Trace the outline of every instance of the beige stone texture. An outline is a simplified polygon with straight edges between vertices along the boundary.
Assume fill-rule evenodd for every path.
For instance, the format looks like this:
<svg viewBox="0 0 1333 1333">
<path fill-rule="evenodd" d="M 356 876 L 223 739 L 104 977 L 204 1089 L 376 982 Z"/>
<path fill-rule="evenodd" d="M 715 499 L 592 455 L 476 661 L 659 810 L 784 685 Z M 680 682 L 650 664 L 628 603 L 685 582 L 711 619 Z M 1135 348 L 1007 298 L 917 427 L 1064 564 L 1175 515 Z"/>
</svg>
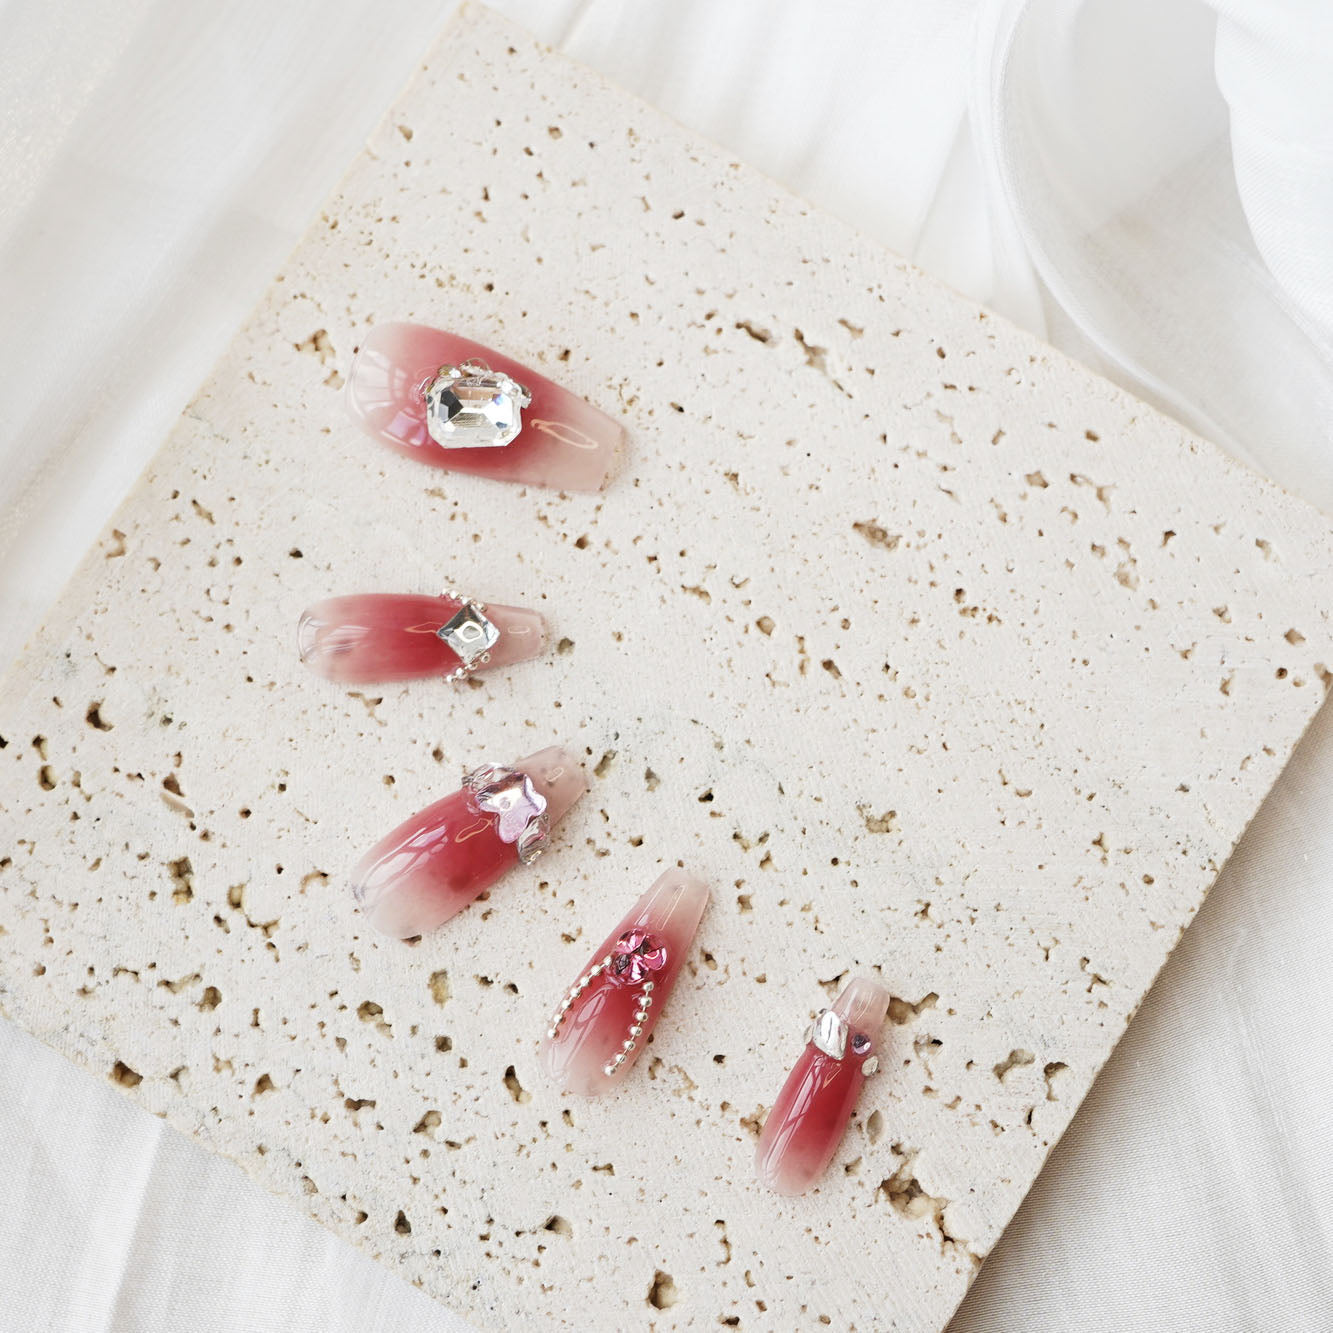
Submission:
<svg viewBox="0 0 1333 1333">
<path fill-rule="evenodd" d="M 444 35 L 86 561 L 1 691 L 0 1001 L 6 1014 L 487 1329 L 941 1329 L 1322 699 L 1332 655 L 1329 522 L 1158 414 L 489 15 L 474 8 Z M 628 423 L 633 444 L 604 496 L 568 497 L 432 471 L 377 446 L 347 422 L 337 389 L 370 323 L 404 317 L 466 332 L 539 368 Z M 387 828 L 455 786 L 462 764 L 521 756 L 555 741 L 575 746 L 596 776 L 548 856 L 415 946 L 374 937 L 353 911 L 346 871 Z M 711 881 L 715 899 L 653 1045 L 617 1097 L 563 1101 L 539 1077 L 536 1051 L 551 1008 L 595 941 L 664 867 L 678 861 Z M 303 605 L 340 591 L 433 589 L 446 582 L 548 615 L 558 647 L 542 660 L 470 681 L 345 690 L 301 670 L 292 636 Z M 895 994 L 885 1057 L 822 1189 L 797 1201 L 767 1196 L 753 1182 L 754 1137 L 812 1016 L 852 969 L 874 969 Z"/>
</svg>

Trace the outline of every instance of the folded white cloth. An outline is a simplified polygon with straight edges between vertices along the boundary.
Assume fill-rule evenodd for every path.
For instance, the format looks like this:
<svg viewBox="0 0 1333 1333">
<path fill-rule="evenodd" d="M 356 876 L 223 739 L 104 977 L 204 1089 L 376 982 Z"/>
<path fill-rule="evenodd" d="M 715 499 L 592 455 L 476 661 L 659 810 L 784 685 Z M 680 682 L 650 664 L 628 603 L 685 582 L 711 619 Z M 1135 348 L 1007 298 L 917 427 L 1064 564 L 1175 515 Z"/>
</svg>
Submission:
<svg viewBox="0 0 1333 1333">
<path fill-rule="evenodd" d="M 1052 340 L 1168 410 L 1283 484 L 1333 512 L 1333 77 L 1333 8 L 1319 0 L 1221 0 L 1213 9 L 1193 0 L 1000 0 L 981 11 L 973 107 L 978 143 L 1004 245 L 995 295 L 998 306 L 1034 328 L 1044 316 Z M 1040 302 L 1032 303 L 1029 271 L 1038 279 Z"/>
<path fill-rule="evenodd" d="M 499 9 L 953 283 L 1160 403 L 1301 494 L 1333 512 L 1333 6 L 1317 0 L 848 0 L 815 8 L 802 1 L 501 0 Z M 130 1 L 110 7 L 0 0 L 0 366 L 0 499 L 8 521 L 0 537 L 0 653 L 11 654 L 128 482 L 140 469 L 445 15 L 430 0 Z M 1330 1015 L 1333 717 L 1326 708 L 967 1300 L 955 1331 L 1311 1330 L 1333 1328 L 1333 1176 L 1327 1149 L 1333 1101 L 1333 1019 Z M 143 1333 L 187 1327 L 226 1333 L 463 1329 L 446 1311 L 13 1028 L 0 1024 L 9 1096 L 0 1100 L 0 1158 L 9 1195 L 0 1216 L 0 1330 Z"/>
</svg>

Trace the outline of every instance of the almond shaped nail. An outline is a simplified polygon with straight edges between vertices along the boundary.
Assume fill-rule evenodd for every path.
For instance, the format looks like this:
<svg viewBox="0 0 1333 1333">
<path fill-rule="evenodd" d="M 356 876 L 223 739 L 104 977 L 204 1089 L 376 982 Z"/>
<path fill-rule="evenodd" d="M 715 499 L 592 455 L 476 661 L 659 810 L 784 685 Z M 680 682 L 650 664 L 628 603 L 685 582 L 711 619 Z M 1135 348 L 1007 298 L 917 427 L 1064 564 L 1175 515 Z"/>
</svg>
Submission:
<svg viewBox="0 0 1333 1333">
<path fill-rule="evenodd" d="M 353 895 L 375 930 L 400 938 L 410 938 L 428 932 L 455 915 L 520 862 L 526 865 L 544 850 L 550 831 L 587 789 L 582 766 L 559 746 L 545 749 L 510 767 L 486 764 L 468 773 L 460 790 L 432 804 L 397 827 L 366 854 L 353 873 Z"/>
<path fill-rule="evenodd" d="M 787 1079 L 763 1126 L 755 1162 L 760 1182 L 782 1195 L 799 1195 L 813 1186 L 826 1171 L 843 1137 L 863 1083 L 877 1069 L 879 1040 L 890 998 L 887 990 L 871 977 L 859 976 L 849 981 L 831 1007 L 817 1016 L 806 1046 Z"/>
<path fill-rule="evenodd" d="M 360 594 L 328 598 L 307 608 L 298 623 L 298 646 L 302 663 L 318 674 L 340 683 L 386 682 L 434 676 L 457 680 L 476 671 L 511 665 L 537 655 L 545 645 L 545 624 L 539 613 L 524 608 L 479 603 L 452 593 L 438 596 L 411 594 Z"/>
<path fill-rule="evenodd" d="M 606 485 L 625 442 L 624 427 L 581 398 L 525 366 L 475 341 L 419 324 L 391 323 L 372 327 L 358 351 L 349 376 L 346 401 L 353 419 L 370 435 L 401 452 L 433 466 L 507 481 L 573 491 L 596 492 Z"/>
<path fill-rule="evenodd" d="M 587 1096 L 602 1094 L 620 1083 L 643 1049 L 674 986 L 710 897 L 707 885 L 679 869 L 666 871 L 616 926 L 563 997 L 552 1016 L 542 1048 L 542 1060 L 548 1075 L 566 1091 Z"/>
</svg>

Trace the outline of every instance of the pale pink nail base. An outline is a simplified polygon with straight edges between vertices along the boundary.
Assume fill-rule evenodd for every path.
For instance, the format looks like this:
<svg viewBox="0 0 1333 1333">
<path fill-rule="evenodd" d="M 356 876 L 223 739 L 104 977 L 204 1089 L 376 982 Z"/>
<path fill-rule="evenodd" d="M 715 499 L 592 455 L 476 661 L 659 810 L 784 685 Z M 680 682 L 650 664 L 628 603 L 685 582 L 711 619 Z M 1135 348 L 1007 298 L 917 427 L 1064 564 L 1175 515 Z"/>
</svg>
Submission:
<svg viewBox="0 0 1333 1333">
<path fill-rule="evenodd" d="M 479 603 L 481 614 L 500 637 L 478 659 L 468 663 L 442 634 L 460 613 L 470 615 L 462 598 L 452 595 L 362 594 L 329 598 L 307 608 L 298 623 L 298 645 L 301 661 L 314 672 L 338 683 L 377 683 L 428 677 L 453 678 L 517 663 L 540 654 L 546 642 L 545 623 L 539 614 L 525 608 Z M 463 625 L 463 632 L 481 633 L 473 625 Z"/>
<path fill-rule="evenodd" d="M 765 1122 L 756 1154 L 756 1168 L 759 1181 L 782 1195 L 797 1195 L 812 1187 L 824 1173 L 838 1148 L 865 1080 L 877 1065 L 880 1033 L 888 1010 L 889 992 L 874 979 L 862 976 L 849 981 L 830 1009 L 840 1020 L 829 1025 L 845 1037 L 841 1055 L 828 1054 L 811 1039 L 798 1059 Z"/>
<path fill-rule="evenodd" d="M 680 870 L 669 870 L 645 893 L 602 944 L 578 979 L 568 988 L 552 1016 L 542 1048 L 542 1060 L 548 1075 L 567 1092 L 590 1096 L 606 1092 L 621 1082 L 645 1046 L 680 972 L 709 899 L 706 885 Z"/>
<path fill-rule="evenodd" d="M 398 826 L 366 854 L 353 873 L 353 895 L 374 929 L 398 938 L 409 938 L 426 933 L 454 916 L 520 862 L 518 850 L 504 813 L 480 808 L 472 793 L 465 788 L 437 801 Z M 533 792 L 553 828 L 586 790 L 586 779 L 577 761 L 560 747 L 549 747 L 512 766 L 531 780 Z"/>
<path fill-rule="evenodd" d="M 625 432 L 619 424 L 565 388 L 481 343 L 423 325 L 393 322 L 373 327 L 364 339 L 349 375 L 346 400 L 353 419 L 370 435 L 401 452 L 434 466 L 507 481 L 573 491 L 595 492 L 604 488 L 623 448 Z M 522 383 L 531 393 L 531 402 L 522 411 L 521 430 L 507 446 L 488 448 L 444 448 L 433 439 L 427 427 L 425 389 L 444 364 L 460 364 L 474 358 Z"/>
</svg>

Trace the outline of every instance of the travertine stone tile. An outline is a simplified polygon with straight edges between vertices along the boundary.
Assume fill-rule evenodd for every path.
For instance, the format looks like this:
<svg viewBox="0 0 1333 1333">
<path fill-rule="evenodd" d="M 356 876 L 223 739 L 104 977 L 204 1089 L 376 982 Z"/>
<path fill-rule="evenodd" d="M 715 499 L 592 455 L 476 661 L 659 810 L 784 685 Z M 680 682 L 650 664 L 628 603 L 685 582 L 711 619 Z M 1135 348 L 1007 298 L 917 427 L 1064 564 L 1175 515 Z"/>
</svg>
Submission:
<svg viewBox="0 0 1333 1333">
<path fill-rule="evenodd" d="M 0 695 L 4 807 L 0 912 L 4 1012 L 488 1328 L 685 1328 L 932 1330 L 942 1327 L 1322 698 L 1332 657 L 1329 523 L 1159 415 L 479 10 L 446 33 L 85 563 Z M 634 438 L 626 468 L 602 497 L 566 497 L 434 472 L 373 445 L 345 420 L 338 391 L 349 357 L 371 322 L 417 318 L 505 348 L 626 421 Z M 382 832 L 455 785 L 460 764 L 525 754 L 555 741 L 578 747 L 597 777 L 547 857 L 415 947 L 372 937 L 351 910 L 346 871 Z M 564 1102 L 540 1080 L 535 1053 L 551 1006 L 601 930 L 677 858 L 713 883 L 715 900 L 654 1043 L 618 1097 Z M 339 591 L 434 589 L 446 582 L 548 615 L 559 650 L 455 689 L 429 682 L 345 691 L 300 669 L 292 638 L 303 605 Z M 895 996 L 884 1062 L 821 1191 L 779 1201 L 751 1183 L 755 1135 L 811 1016 L 851 969 L 878 969 Z"/>
</svg>

